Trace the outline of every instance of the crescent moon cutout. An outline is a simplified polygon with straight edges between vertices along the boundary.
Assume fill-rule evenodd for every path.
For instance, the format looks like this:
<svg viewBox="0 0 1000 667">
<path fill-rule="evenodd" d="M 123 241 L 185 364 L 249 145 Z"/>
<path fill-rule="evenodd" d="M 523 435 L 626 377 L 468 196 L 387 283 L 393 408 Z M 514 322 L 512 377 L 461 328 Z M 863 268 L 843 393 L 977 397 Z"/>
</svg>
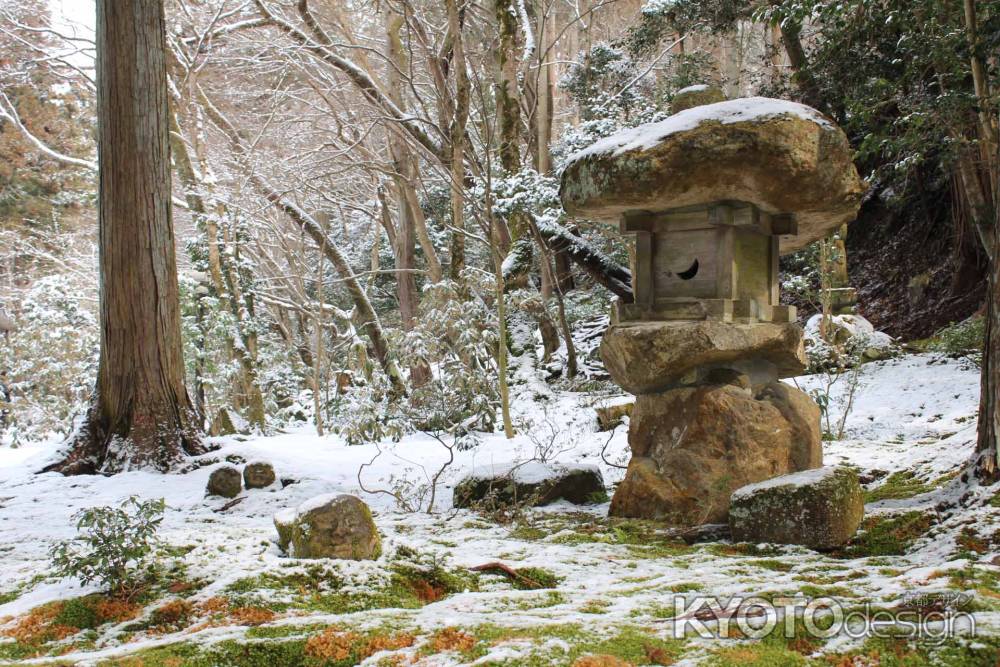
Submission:
<svg viewBox="0 0 1000 667">
<path fill-rule="evenodd" d="M 689 268 L 681 272 L 677 273 L 678 277 L 683 280 L 689 280 L 693 278 L 697 274 L 699 267 L 699 263 L 696 258 Z"/>
</svg>

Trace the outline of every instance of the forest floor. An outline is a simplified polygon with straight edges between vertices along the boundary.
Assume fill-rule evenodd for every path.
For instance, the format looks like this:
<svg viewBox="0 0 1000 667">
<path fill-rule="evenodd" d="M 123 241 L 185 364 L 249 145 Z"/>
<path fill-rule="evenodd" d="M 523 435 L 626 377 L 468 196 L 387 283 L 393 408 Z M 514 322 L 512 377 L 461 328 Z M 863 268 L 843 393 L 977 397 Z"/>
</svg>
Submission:
<svg viewBox="0 0 1000 667">
<path fill-rule="evenodd" d="M 59 443 L 0 450 L 0 659 L 27 663 L 125 665 L 598 665 L 697 664 L 734 665 L 996 665 L 1000 636 L 1000 493 L 962 483 L 961 472 L 974 447 L 979 372 L 966 362 L 922 354 L 866 364 L 859 375 L 853 408 L 846 417 L 844 439 L 824 442 L 825 462 L 854 464 L 867 484 L 864 528 L 847 548 L 826 555 L 801 548 L 716 542 L 686 545 L 652 522 L 608 519 L 608 503 L 579 507 L 561 503 L 502 518 L 450 509 L 451 486 L 474 466 L 532 458 L 538 443 L 523 434 L 511 441 L 490 434 L 472 451 L 457 452 L 434 515 L 402 512 L 388 495 L 361 492 L 357 469 L 378 454 L 374 446 L 349 447 L 335 436 L 318 437 L 309 429 L 267 437 L 225 437 L 205 460 L 269 460 L 286 483 L 244 492 L 237 503 L 203 495 L 211 464 L 177 476 L 130 472 L 111 477 L 35 474 Z M 757 596 L 764 599 L 830 597 L 868 614 L 905 607 L 921 614 L 951 605 L 971 613 L 976 633 L 916 641 L 905 636 L 814 638 L 796 623 L 794 635 L 752 640 L 733 625 L 721 637 L 675 636 L 675 600 L 693 601 L 696 596 Z M 115 503 L 133 494 L 166 500 L 163 564 L 156 581 L 132 603 L 121 603 L 51 574 L 50 546 L 75 535 L 74 513 L 85 507 Z M 277 547 L 272 515 L 320 493 L 356 493 L 370 503 L 383 538 L 383 553 L 377 561 L 309 561 L 284 558 Z M 530 379 L 514 387 L 516 412 L 534 422 L 535 439 L 557 451 L 556 460 L 600 465 L 610 489 L 624 472 L 603 462 L 626 459 L 626 427 L 609 434 L 597 431 L 593 405 L 615 397 L 588 392 L 556 391 Z M 448 455 L 439 442 L 419 433 L 387 447 L 364 472 L 365 487 L 397 487 L 405 480 L 418 484 Z M 499 560 L 544 587 L 530 590 L 522 581 L 469 569 Z M 851 379 L 845 375 L 831 388 L 831 429 L 843 410 Z M 795 379 L 804 390 L 825 386 L 823 375 Z"/>
</svg>

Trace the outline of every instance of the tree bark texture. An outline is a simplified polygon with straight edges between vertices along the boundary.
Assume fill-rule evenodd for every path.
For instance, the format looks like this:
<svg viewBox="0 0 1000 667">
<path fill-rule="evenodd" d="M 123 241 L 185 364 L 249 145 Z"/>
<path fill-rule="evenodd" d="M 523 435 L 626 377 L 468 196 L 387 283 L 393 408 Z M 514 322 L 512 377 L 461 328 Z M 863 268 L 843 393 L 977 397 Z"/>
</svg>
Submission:
<svg viewBox="0 0 1000 667">
<path fill-rule="evenodd" d="M 165 30 L 162 0 L 97 0 L 97 72 L 99 183 L 100 357 L 97 386 L 84 425 L 74 438 L 68 458 L 50 468 L 69 474 L 98 472 L 111 473 L 139 467 L 167 471 L 186 454 L 201 452 L 200 419 L 190 401 L 185 384 L 174 237 L 172 228 L 168 101 L 165 60 Z"/>
</svg>

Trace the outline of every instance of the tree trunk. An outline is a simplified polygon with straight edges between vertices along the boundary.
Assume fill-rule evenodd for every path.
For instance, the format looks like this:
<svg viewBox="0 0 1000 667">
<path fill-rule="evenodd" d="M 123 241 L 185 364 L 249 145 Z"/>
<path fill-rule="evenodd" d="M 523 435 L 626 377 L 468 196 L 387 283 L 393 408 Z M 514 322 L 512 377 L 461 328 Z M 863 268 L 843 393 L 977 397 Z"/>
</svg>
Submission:
<svg viewBox="0 0 1000 667">
<path fill-rule="evenodd" d="M 447 7 L 449 30 L 452 36 L 452 52 L 451 69 L 454 73 L 455 85 L 455 96 L 454 115 L 449 131 L 451 154 L 450 172 L 451 180 L 450 198 L 452 223 L 452 233 L 450 247 L 451 258 L 449 276 L 454 281 L 459 281 L 465 266 L 464 180 L 465 176 L 464 160 L 465 137 L 470 105 L 470 86 L 464 49 L 463 23 L 457 0 L 447 0 Z"/>
<path fill-rule="evenodd" d="M 977 457 L 975 472 L 980 482 L 990 484 L 1000 479 L 1000 264 L 997 253 L 1000 249 L 996 239 L 1000 238 L 1000 207 L 995 214 L 996 228 L 992 237 L 994 245 L 990 254 L 992 258 L 988 274 L 988 282 L 984 337 L 984 344 L 981 374 L 981 393 L 978 426 Z"/>
<path fill-rule="evenodd" d="M 48 468 L 68 474 L 100 472 L 109 473 L 138 468 L 169 469 L 185 455 L 203 451 L 199 434 L 199 417 L 189 398 L 185 384 L 174 238 L 172 228 L 168 101 L 165 62 L 165 32 L 162 0 L 97 0 L 97 76 L 99 177 L 100 305 L 101 341 L 97 386 L 84 425 L 71 441 L 72 449 L 65 460 Z"/>
<path fill-rule="evenodd" d="M 799 89 L 803 102 L 825 113 L 830 112 L 825 104 L 816 82 L 808 68 L 808 60 L 801 39 L 801 26 L 793 21 L 784 19 L 779 25 L 781 40 L 788 58 L 790 66 L 793 71 L 793 79 Z"/>
</svg>

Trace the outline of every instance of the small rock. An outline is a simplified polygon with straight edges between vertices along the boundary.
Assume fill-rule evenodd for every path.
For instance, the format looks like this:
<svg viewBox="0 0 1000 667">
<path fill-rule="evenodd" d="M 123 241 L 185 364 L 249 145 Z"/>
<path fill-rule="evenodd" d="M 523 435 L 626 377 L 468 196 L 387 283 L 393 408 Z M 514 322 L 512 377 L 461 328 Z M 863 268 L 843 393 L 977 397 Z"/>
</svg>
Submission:
<svg viewBox="0 0 1000 667">
<path fill-rule="evenodd" d="M 486 466 L 476 469 L 456 485 L 454 490 L 453 503 L 455 507 L 468 508 L 488 498 L 500 503 L 513 504 L 545 505 L 563 499 L 575 504 L 590 503 L 605 497 L 605 487 L 599 468 L 591 465 L 568 465 L 530 461 L 523 464 L 508 464 L 497 466 Z"/>
<path fill-rule="evenodd" d="M 355 496 L 344 494 L 330 494 L 313 498 L 302 503 L 294 512 L 294 519 L 289 512 L 280 512 L 273 518 L 279 534 L 279 542 L 294 558 L 330 558 L 360 560 L 378 558 L 381 552 L 381 542 L 369 508 L 363 501 Z"/>
<path fill-rule="evenodd" d="M 679 537 L 688 545 L 705 542 L 714 542 L 731 538 L 731 532 L 728 524 L 703 524 L 683 531 L 679 533 Z"/>
<path fill-rule="evenodd" d="M 729 523 L 734 541 L 761 542 L 802 545 L 819 550 L 829 550 L 846 544 L 858 529 L 864 514 L 863 494 L 854 469 L 844 467 L 828 466 L 823 468 L 782 476 L 740 488 L 732 494 L 729 516 Z"/>
<path fill-rule="evenodd" d="M 275 481 L 276 477 L 274 469 L 270 463 L 264 462 L 252 462 L 245 467 L 243 473 L 244 484 L 247 489 L 256 489 L 268 487 Z"/>
<path fill-rule="evenodd" d="M 213 495 L 228 498 L 234 498 L 240 493 L 242 486 L 242 478 L 239 471 L 235 467 L 229 466 L 222 466 L 213 471 L 209 478 L 206 489 L 208 495 Z"/>
</svg>

